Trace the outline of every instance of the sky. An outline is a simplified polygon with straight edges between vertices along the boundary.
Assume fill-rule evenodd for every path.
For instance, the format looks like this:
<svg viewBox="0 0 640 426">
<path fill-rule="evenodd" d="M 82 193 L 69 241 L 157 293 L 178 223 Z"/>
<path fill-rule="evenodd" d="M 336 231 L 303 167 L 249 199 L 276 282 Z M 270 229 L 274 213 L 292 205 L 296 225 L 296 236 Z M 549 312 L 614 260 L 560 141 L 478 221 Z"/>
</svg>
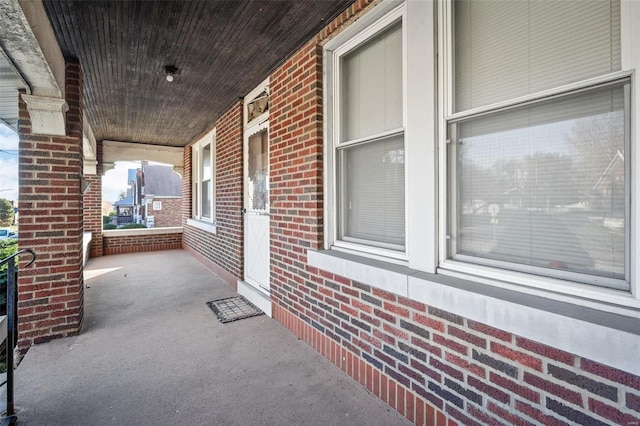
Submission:
<svg viewBox="0 0 640 426">
<path fill-rule="evenodd" d="M 12 201 L 18 201 L 18 135 L 9 127 L 0 121 L 0 198 L 4 198 Z M 103 176 L 102 185 L 103 199 L 112 202 L 118 200 L 121 191 L 126 191 L 127 187 L 127 179 L 128 169 L 133 169 L 141 167 L 139 162 L 117 162 L 114 169 L 109 171 Z"/>
<path fill-rule="evenodd" d="M 102 178 L 102 199 L 113 203 L 119 199 L 119 195 L 121 191 L 126 191 L 127 187 L 128 169 L 136 169 L 140 167 L 140 162 L 129 162 L 123 161 L 121 162 L 116 162 L 114 169 L 108 171 Z"/>
<path fill-rule="evenodd" d="M 18 197 L 18 136 L 13 130 L 4 123 L 0 122 L 0 198 L 4 198 L 13 201 L 17 201 Z"/>
</svg>

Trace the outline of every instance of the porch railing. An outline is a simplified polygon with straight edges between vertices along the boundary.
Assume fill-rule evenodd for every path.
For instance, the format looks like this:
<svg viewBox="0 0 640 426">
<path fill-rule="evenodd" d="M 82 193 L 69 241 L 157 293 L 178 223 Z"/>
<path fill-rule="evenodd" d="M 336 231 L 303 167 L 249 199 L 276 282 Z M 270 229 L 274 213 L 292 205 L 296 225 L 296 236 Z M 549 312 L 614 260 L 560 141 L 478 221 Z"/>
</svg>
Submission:
<svg viewBox="0 0 640 426">
<path fill-rule="evenodd" d="M 6 356 L 6 395 L 6 412 L 0 423 L 0 426 L 14 425 L 17 419 L 14 408 L 14 351 L 17 340 L 17 271 L 15 263 L 15 259 L 20 255 L 24 253 L 29 253 L 32 257 L 30 262 L 24 267 L 30 266 L 36 259 L 36 255 L 34 251 L 28 249 L 21 250 L 6 258 L 0 261 L 0 268 L 7 263 L 6 315 L 2 320 L 3 325 L 2 328 L 6 325 L 6 335 L 4 336 Z"/>
</svg>

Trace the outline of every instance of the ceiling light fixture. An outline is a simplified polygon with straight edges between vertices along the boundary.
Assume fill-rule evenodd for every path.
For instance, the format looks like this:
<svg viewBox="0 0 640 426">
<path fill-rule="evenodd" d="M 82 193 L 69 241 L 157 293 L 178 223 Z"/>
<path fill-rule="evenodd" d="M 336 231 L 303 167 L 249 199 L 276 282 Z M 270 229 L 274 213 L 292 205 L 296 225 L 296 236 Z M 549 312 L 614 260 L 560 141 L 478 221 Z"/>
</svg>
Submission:
<svg viewBox="0 0 640 426">
<path fill-rule="evenodd" d="M 166 79 L 168 82 L 172 82 L 174 79 L 174 75 L 177 71 L 177 69 L 175 66 L 169 65 L 165 67 Z"/>
</svg>

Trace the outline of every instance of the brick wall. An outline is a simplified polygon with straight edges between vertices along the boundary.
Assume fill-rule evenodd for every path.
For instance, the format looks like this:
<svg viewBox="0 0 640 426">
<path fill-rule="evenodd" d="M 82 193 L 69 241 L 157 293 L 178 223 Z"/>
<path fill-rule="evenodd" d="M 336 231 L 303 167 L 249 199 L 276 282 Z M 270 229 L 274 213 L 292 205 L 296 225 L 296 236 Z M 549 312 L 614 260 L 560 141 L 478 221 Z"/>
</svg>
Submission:
<svg viewBox="0 0 640 426">
<path fill-rule="evenodd" d="M 76 333 L 81 329 L 83 317 L 82 234 L 83 223 L 80 178 L 82 171 L 82 73 L 78 63 L 68 63 L 66 67 L 66 100 L 70 108 L 66 114 L 67 136 L 32 135 L 30 117 L 24 101 L 20 97 L 19 108 L 19 169 L 20 249 L 33 249 L 37 255 L 37 261 L 30 268 L 21 268 L 18 281 L 19 347 L 23 352 L 32 344 Z M 28 259 L 24 255 L 21 265 Z"/>
<path fill-rule="evenodd" d="M 372 287 L 307 265 L 307 250 L 321 248 L 323 239 L 323 174 L 322 43 L 375 6 L 376 2 L 362 0 L 356 2 L 315 37 L 285 61 L 270 77 L 271 101 L 270 109 L 271 283 L 274 318 L 280 322 L 370 391 L 416 424 L 443 425 L 610 424 L 633 424 L 640 420 L 640 377 L 633 375 L 468 319 Z M 185 246 L 199 258 L 232 277 L 241 278 L 242 244 L 240 208 L 242 204 L 242 143 L 240 131 L 237 138 L 220 138 L 227 127 L 218 122 L 217 170 L 218 236 L 185 226 Z M 234 221 L 237 227 L 227 240 L 221 239 L 221 218 Z M 184 187 L 187 204 L 182 208 L 187 214 L 191 187 L 186 166 Z M 221 254 L 221 247 L 234 239 L 234 250 Z M 235 105 L 225 117 L 239 115 L 239 105 Z M 190 164 L 190 152 L 185 150 L 185 165 Z M 240 118 L 234 124 L 240 128 Z"/>
<path fill-rule="evenodd" d="M 303 339 L 373 393 L 416 424 L 568 424 L 632 424 L 640 420 L 640 377 L 635 376 L 408 299 L 306 265 L 306 250 L 321 248 L 323 239 L 322 134 L 322 43 L 364 9 L 371 8 L 364 1 L 356 3 L 290 58 L 271 75 L 270 148 L 272 216 L 271 221 L 271 282 L 274 317 Z"/>
<path fill-rule="evenodd" d="M 148 204 L 147 216 L 154 215 L 154 227 L 158 228 L 163 227 L 173 227 L 182 226 L 182 198 L 161 198 L 155 197 L 153 202 L 161 202 L 162 206 L 160 210 L 153 210 L 153 203 Z"/>
<path fill-rule="evenodd" d="M 184 222 L 184 247 L 208 267 L 225 279 L 231 286 L 235 287 L 236 280 L 243 277 L 243 217 L 241 211 L 243 204 L 243 144 L 242 121 L 242 100 L 232 106 L 216 123 L 215 160 L 216 197 L 215 210 L 217 226 L 216 235 L 185 224 L 191 213 L 190 209 L 183 205 Z M 191 202 L 191 147 L 185 147 L 185 174 L 183 178 L 183 196 L 186 201 Z"/>
<path fill-rule="evenodd" d="M 92 232 L 92 241 L 90 247 L 90 257 L 99 257 L 103 255 L 102 228 L 102 142 L 98 142 L 96 145 L 97 171 L 96 175 L 85 175 L 84 179 L 91 184 L 89 190 L 84 194 L 83 199 L 84 232 Z"/>
<path fill-rule="evenodd" d="M 146 252 L 151 251 L 182 249 L 182 232 L 161 233 L 155 232 L 151 233 L 143 228 L 139 230 L 121 230 L 107 231 L 103 233 L 103 251 L 104 255 Z"/>
</svg>

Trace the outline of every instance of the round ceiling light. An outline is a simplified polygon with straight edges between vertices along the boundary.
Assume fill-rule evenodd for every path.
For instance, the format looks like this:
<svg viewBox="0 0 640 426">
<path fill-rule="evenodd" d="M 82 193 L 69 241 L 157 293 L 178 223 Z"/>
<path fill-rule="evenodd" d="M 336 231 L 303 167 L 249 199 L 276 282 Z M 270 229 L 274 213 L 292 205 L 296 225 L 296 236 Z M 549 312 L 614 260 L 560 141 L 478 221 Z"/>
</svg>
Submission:
<svg viewBox="0 0 640 426">
<path fill-rule="evenodd" d="M 174 74 L 177 72 L 177 68 L 175 66 L 167 65 L 169 66 L 165 66 L 165 68 L 166 80 L 169 82 L 173 82 L 174 80 Z"/>
</svg>

